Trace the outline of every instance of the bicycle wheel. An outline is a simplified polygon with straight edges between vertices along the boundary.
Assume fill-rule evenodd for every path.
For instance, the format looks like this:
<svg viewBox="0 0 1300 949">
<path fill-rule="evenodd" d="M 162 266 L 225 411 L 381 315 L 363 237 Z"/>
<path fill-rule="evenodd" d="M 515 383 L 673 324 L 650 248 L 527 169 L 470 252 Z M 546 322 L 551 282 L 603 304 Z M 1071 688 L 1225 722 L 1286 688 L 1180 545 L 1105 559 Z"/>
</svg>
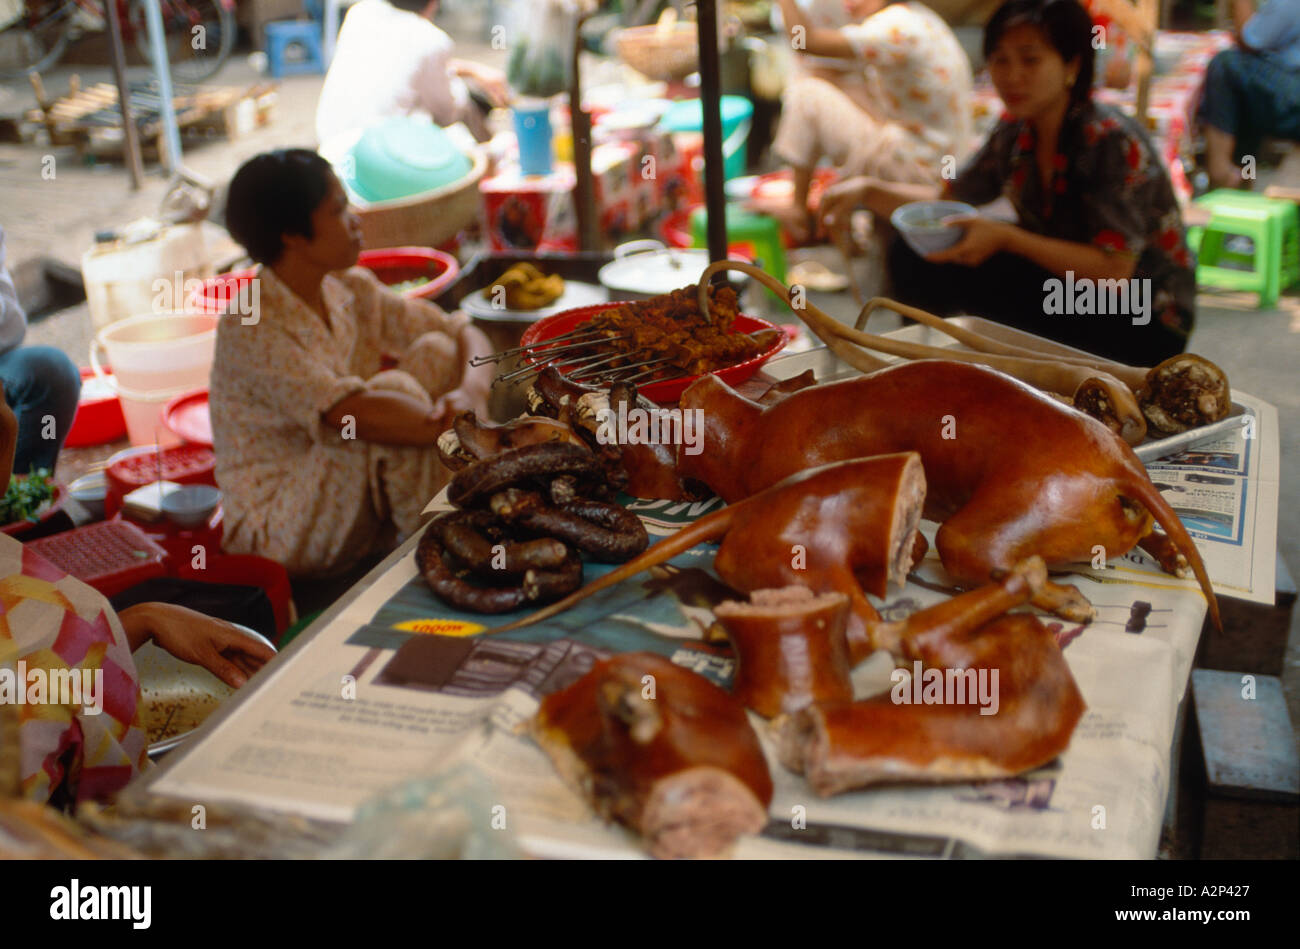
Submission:
<svg viewBox="0 0 1300 949">
<path fill-rule="evenodd" d="M 71 22 L 77 6 L 68 0 L 28 0 L 19 18 L 0 29 L 0 78 L 8 79 L 19 78 L 33 71 L 40 72 L 55 64 L 65 52 L 71 38 Z"/>
<path fill-rule="evenodd" d="M 233 0 L 159 0 L 166 48 L 173 80 L 178 83 L 197 83 L 214 75 L 229 57 L 234 45 L 236 30 Z M 130 26 L 138 48 L 146 60 L 153 64 L 143 0 L 132 0 L 129 15 Z"/>
</svg>

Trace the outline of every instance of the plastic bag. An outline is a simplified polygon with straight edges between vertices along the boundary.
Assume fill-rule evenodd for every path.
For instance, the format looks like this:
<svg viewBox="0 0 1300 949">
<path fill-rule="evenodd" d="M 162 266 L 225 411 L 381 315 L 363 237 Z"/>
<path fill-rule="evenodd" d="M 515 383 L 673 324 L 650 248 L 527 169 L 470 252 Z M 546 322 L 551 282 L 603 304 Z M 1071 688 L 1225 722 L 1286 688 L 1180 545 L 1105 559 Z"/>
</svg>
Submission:
<svg viewBox="0 0 1300 949">
<path fill-rule="evenodd" d="M 511 29 L 508 34 L 510 47 L 506 71 L 508 83 L 515 92 L 524 97 L 546 98 L 568 90 L 572 81 L 574 44 L 578 20 L 578 9 L 573 0 L 515 0 L 512 9 Z"/>
<path fill-rule="evenodd" d="M 490 781 L 474 766 L 462 762 L 437 775 L 410 779 L 368 800 L 358 809 L 353 822 L 333 846 L 321 855 L 328 859 L 517 859 L 523 856 L 506 821 L 506 809 Z"/>
</svg>

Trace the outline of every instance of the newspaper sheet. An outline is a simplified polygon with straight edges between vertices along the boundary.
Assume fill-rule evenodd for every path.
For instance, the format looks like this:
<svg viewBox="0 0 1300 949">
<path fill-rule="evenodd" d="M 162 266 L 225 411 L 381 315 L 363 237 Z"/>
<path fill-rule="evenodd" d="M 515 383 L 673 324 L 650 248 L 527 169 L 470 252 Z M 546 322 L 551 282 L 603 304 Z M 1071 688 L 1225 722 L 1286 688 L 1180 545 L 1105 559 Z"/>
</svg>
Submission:
<svg viewBox="0 0 1300 949">
<path fill-rule="evenodd" d="M 152 782 L 155 792 L 195 801 L 224 800 L 345 823 L 365 800 L 395 784 L 470 761 L 494 781 L 511 828 L 529 852 L 543 856 L 642 856 L 642 850 L 628 831 L 598 822 L 518 727 L 536 710 L 539 697 L 574 680 L 605 654 L 654 650 L 726 687 L 735 667 L 728 649 L 704 641 L 717 603 L 734 595 L 712 571 L 713 547 L 698 546 L 654 570 L 611 588 L 545 623 L 495 636 L 479 635 L 510 619 L 458 613 L 436 599 L 418 575 L 410 541 L 404 557 L 303 646 L 281 660 Z M 768 751 L 776 791 L 765 832 L 737 844 L 738 857 L 960 857 L 998 855 L 1151 859 L 1156 851 L 1168 789 L 1174 728 L 1206 608 L 1194 584 L 1158 573 L 1138 556 L 1072 578 L 1099 614 L 1086 628 L 1047 617 L 1089 707 L 1064 755 L 1040 771 L 993 783 L 867 790 L 823 800 L 777 762 L 762 719 L 751 718 Z M 1276 411 L 1250 399 L 1261 429 L 1152 465 L 1152 473 L 1195 524 L 1197 541 L 1221 587 L 1271 598 L 1277 497 Z M 876 605 L 895 619 L 952 595 L 956 588 L 932 553 L 904 587 Z M 663 534 L 714 509 L 718 499 L 690 504 L 626 499 L 654 533 Z M 855 670 L 855 689 L 860 698 L 888 689 L 891 662 L 880 654 Z M 611 568 L 588 564 L 587 580 Z"/>
<path fill-rule="evenodd" d="M 1274 603 L 1279 488 L 1278 419 L 1274 406 L 1236 391 L 1232 398 L 1245 409 L 1238 425 L 1219 437 L 1196 443 L 1147 465 L 1151 479 L 1197 543 L 1217 593 L 1269 605 Z M 1166 585 L 1175 581 L 1139 548 L 1100 571 L 1089 571 L 1093 576 L 1126 583 Z"/>
</svg>

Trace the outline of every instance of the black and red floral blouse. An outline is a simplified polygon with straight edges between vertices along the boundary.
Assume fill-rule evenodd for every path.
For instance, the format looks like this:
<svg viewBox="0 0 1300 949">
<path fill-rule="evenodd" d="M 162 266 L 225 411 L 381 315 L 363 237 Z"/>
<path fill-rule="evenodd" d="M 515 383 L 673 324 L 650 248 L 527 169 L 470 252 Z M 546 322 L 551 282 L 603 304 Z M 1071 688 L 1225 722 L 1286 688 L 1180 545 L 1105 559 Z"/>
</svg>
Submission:
<svg viewBox="0 0 1300 949">
<path fill-rule="evenodd" d="M 1071 108 L 1061 128 L 1050 186 L 1044 188 L 1035 158 L 1036 136 L 1030 123 L 1004 116 L 984 144 L 945 190 L 950 197 L 979 206 L 1006 195 L 1019 215 L 1019 225 L 1032 233 L 1138 255 L 1133 279 L 1151 279 L 1152 319 L 1185 340 L 1193 326 L 1196 289 L 1195 261 L 1187 246 L 1180 211 L 1168 176 L 1144 132 L 1132 118 L 1110 106 L 1088 102 Z"/>
</svg>

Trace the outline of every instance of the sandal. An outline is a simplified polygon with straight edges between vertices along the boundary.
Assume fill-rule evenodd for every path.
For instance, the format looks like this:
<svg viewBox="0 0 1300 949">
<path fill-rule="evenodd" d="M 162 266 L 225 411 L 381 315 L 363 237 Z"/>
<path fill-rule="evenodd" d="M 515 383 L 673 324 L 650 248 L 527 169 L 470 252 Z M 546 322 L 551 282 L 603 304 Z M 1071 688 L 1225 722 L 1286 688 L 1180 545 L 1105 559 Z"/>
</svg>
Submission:
<svg viewBox="0 0 1300 949">
<path fill-rule="evenodd" d="M 849 287 L 849 280 L 847 276 L 833 271 L 817 260 L 804 260 L 793 265 L 787 272 L 787 283 L 791 285 L 798 284 L 819 292 L 841 292 Z"/>
</svg>

